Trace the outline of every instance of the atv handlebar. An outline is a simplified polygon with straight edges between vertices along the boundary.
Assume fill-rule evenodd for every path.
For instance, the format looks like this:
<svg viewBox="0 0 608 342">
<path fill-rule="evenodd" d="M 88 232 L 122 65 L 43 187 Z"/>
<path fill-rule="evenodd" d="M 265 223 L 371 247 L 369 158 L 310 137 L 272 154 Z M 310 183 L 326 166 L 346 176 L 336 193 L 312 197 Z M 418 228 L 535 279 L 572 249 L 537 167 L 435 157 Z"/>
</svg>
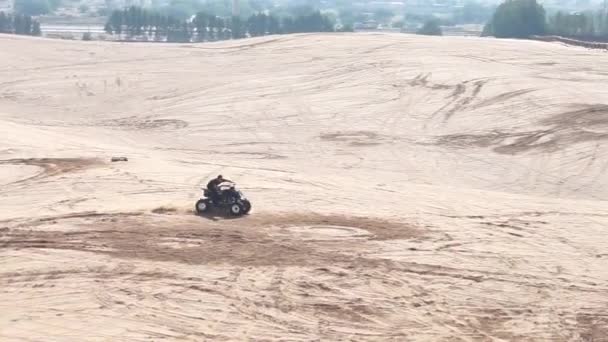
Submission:
<svg viewBox="0 0 608 342">
<path fill-rule="evenodd" d="M 229 181 L 225 181 L 223 182 L 218 184 L 217 187 L 219 188 L 223 186 L 226 187 L 226 186 L 230 186 L 235 187 L 236 185 L 236 183 Z M 204 190 L 208 188 L 204 185 L 201 185 L 200 188 L 202 190 Z"/>
</svg>

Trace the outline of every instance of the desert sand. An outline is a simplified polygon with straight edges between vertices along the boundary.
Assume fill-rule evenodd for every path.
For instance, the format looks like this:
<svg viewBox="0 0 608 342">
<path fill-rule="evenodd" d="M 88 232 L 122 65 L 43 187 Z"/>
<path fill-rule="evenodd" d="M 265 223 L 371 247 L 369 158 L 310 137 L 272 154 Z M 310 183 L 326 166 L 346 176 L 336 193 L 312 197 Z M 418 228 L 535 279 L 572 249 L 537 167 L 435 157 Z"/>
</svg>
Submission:
<svg viewBox="0 0 608 342">
<path fill-rule="evenodd" d="M 166 45 L 66 41 L 0 36 L 0 309 L 0 340 L 5 341 L 316 341 L 608 341 L 608 53 L 554 43 L 476 38 L 365 34 L 309 34 L 203 44 Z M 202 185 L 219 173 L 236 182 L 253 203 L 252 213 L 245 218 L 199 217 L 192 212 Z M 111 156 L 128 156 L 129 162 L 110 163 Z"/>
</svg>

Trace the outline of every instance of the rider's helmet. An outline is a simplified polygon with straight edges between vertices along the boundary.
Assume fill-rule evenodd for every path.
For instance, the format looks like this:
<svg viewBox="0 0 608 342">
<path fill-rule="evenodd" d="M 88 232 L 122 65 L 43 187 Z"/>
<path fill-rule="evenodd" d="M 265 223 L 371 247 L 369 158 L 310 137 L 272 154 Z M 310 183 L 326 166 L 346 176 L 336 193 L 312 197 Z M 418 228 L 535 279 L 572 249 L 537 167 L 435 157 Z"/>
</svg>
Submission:
<svg viewBox="0 0 608 342">
<path fill-rule="evenodd" d="M 218 175 L 217 178 L 219 180 L 223 180 L 223 176 L 222 175 Z"/>
</svg>

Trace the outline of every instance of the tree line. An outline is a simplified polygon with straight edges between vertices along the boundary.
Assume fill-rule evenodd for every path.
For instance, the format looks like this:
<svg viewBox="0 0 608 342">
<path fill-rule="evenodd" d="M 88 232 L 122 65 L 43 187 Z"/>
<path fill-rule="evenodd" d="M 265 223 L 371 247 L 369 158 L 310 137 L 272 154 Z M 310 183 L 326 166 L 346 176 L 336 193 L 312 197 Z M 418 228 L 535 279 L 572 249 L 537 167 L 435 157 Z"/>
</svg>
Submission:
<svg viewBox="0 0 608 342">
<path fill-rule="evenodd" d="M 254 14 L 245 19 L 238 17 L 221 17 L 201 11 L 188 20 L 179 20 L 172 16 L 162 14 L 158 12 L 135 6 L 120 10 L 114 10 L 109 17 L 105 25 L 105 30 L 108 34 L 119 35 L 125 35 L 131 38 L 140 38 L 171 42 L 212 41 L 279 34 L 310 32 L 335 32 L 333 21 L 327 16 L 318 11 L 293 17 L 286 17 L 280 18 L 271 14 L 261 13 Z"/>
<path fill-rule="evenodd" d="M 533 35 L 557 35 L 574 38 L 608 40 L 608 12 L 602 10 L 594 12 L 576 13 L 567 13 L 559 12 L 547 18 L 545 10 L 536 0 L 508 0 L 498 6 L 491 20 L 485 25 L 482 36 L 494 36 L 498 38 L 527 38 Z"/>
<path fill-rule="evenodd" d="M 165 38 L 173 33 L 178 32 L 181 28 L 179 20 L 171 16 L 163 15 L 158 12 L 139 7 L 133 6 L 122 10 L 114 10 L 109 17 L 105 25 L 104 29 L 108 34 L 112 34 L 132 36 L 140 36 L 144 35 L 157 38 Z"/>
<path fill-rule="evenodd" d="M 24 35 L 39 36 L 41 35 L 41 31 L 40 24 L 37 20 L 32 19 L 32 17 L 28 15 L 16 14 L 18 15 L 7 14 L 3 12 L 0 12 L 0 33 L 4 33 Z"/>
<path fill-rule="evenodd" d="M 548 27 L 550 34 L 587 40 L 599 40 L 608 41 L 608 12 L 600 11 L 588 11 L 590 12 L 576 13 L 568 13 L 558 12 L 548 19 Z"/>
<path fill-rule="evenodd" d="M 443 35 L 439 20 L 434 19 L 430 19 L 425 22 L 421 28 L 416 31 L 416 34 L 422 35 L 426 35 L 439 36 Z"/>
</svg>

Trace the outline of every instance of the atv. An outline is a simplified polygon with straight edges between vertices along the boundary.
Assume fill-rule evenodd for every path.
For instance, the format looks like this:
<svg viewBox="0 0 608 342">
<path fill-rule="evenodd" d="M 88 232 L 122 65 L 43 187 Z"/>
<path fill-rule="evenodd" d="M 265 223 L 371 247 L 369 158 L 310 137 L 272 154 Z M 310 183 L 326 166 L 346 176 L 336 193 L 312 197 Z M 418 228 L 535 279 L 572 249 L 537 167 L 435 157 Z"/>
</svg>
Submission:
<svg viewBox="0 0 608 342">
<path fill-rule="evenodd" d="M 248 214 L 251 209 L 251 204 L 249 201 L 240 190 L 236 189 L 235 184 L 231 182 L 224 182 L 218 185 L 219 194 L 215 197 L 208 188 L 203 187 L 203 196 L 196 202 L 195 209 L 197 214 L 201 214 L 208 213 L 213 208 L 220 209 L 226 212 L 232 216 L 240 216 Z"/>
</svg>

